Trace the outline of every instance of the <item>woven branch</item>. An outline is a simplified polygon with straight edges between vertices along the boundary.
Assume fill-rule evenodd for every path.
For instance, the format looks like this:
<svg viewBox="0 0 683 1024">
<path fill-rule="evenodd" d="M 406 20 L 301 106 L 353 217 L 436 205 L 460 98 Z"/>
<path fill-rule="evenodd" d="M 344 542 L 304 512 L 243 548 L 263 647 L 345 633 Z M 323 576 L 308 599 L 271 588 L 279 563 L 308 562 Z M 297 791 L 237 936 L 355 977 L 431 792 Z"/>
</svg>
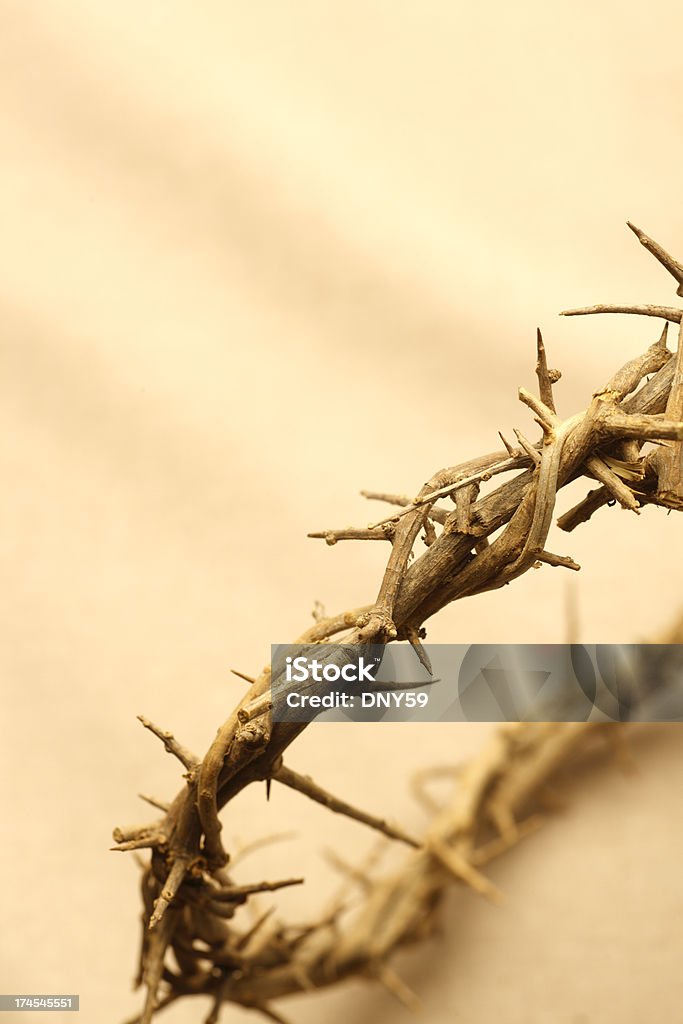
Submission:
<svg viewBox="0 0 683 1024">
<path fill-rule="evenodd" d="M 460 776 L 454 801 L 438 814 L 425 836 L 415 840 L 401 829 L 354 808 L 283 765 L 283 754 L 306 724 L 272 722 L 269 667 L 250 682 L 247 693 L 220 729 L 201 762 L 170 735 L 141 716 L 141 720 L 183 764 L 185 785 L 170 805 L 149 798 L 164 814 L 152 824 L 113 832 L 118 849 L 152 848 L 142 879 L 143 930 L 138 979 L 147 992 L 138 1024 L 150 1024 L 155 1012 L 182 997 L 209 994 L 214 1004 L 205 1024 L 216 1024 L 223 1003 L 238 1003 L 281 1021 L 269 1001 L 289 994 L 328 985 L 357 974 L 375 977 L 409 1006 L 416 1000 L 393 971 L 389 959 L 398 948 L 431 933 L 444 886 L 456 879 L 495 901 L 500 894 L 481 872 L 481 865 L 510 846 L 538 822 L 535 816 L 519 819 L 553 771 L 592 736 L 596 727 L 573 723 L 506 725 Z M 625 363 L 595 395 L 587 409 L 563 420 L 558 414 L 552 388 L 560 373 L 548 368 L 544 341 L 537 335 L 538 398 L 521 387 L 518 396 L 542 431 L 537 442 L 515 429 L 518 444 L 486 455 L 436 472 L 413 499 L 370 492 L 367 496 L 397 505 L 393 514 L 369 527 L 316 532 L 329 543 L 350 539 L 386 540 L 392 545 L 376 602 L 328 618 L 320 614 L 296 643 L 324 643 L 339 635 L 348 644 L 409 640 L 423 664 L 429 665 L 422 644 L 425 622 L 453 600 L 502 587 L 541 564 L 579 569 L 571 558 L 545 550 L 559 489 L 582 475 L 601 484 L 558 521 L 567 531 L 588 520 L 601 506 L 618 503 L 637 514 L 645 503 L 683 509 L 681 469 L 683 445 L 683 311 L 663 306 L 597 306 L 571 313 L 618 311 L 657 316 L 680 325 L 676 355 L 667 349 L 667 327 L 645 353 Z M 306 928 L 287 927 L 267 915 L 248 927 L 238 910 L 253 893 L 298 883 L 299 878 L 235 887 L 227 870 L 229 858 L 221 839 L 220 810 L 248 784 L 273 778 L 393 839 L 416 847 L 400 872 L 382 881 L 365 880 L 367 893 L 362 909 L 347 920 L 341 907 Z M 681 295 L 682 266 L 635 227 L 639 240 L 674 277 Z M 480 486 L 500 475 L 509 478 L 481 497 Z M 426 551 L 409 561 L 422 531 Z M 453 511 L 436 500 L 452 499 Z"/>
</svg>

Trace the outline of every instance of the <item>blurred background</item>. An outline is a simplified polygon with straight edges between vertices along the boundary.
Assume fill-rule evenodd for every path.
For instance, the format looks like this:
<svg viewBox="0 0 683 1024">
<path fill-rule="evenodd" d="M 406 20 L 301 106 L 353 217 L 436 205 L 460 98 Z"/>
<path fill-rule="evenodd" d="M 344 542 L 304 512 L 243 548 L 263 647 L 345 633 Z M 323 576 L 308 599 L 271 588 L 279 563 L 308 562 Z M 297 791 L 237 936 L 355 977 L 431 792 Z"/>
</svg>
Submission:
<svg viewBox="0 0 683 1024">
<path fill-rule="evenodd" d="M 150 819 L 138 791 L 169 799 L 181 784 L 175 765 L 134 717 L 143 712 L 202 754 L 243 690 L 228 668 L 258 673 L 273 642 L 287 642 L 308 626 L 316 599 L 331 613 L 373 600 L 387 552 L 383 545 L 307 541 L 306 531 L 369 522 L 377 513 L 357 494 L 362 487 L 413 494 L 436 469 L 500 447 L 496 431 L 535 430 L 515 391 L 534 384 L 535 328 L 543 329 L 562 415 L 577 412 L 616 368 L 655 340 L 662 323 L 629 318 L 561 319 L 559 310 L 598 301 L 673 302 L 672 281 L 624 226 L 628 217 L 683 259 L 681 5 L 670 2 L 478 5 L 431 0 L 264 0 L 203 3 L 0 0 L 0 178 L 1 468 L 6 497 L 0 505 L 3 675 L 0 990 L 80 994 L 84 1022 L 119 1021 L 141 1005 L 130 989 L 138 941 L 137 869 L 132 859 L 108 852 L 112 827 Z M 660 727 L 628 779 L 609 761 L 574 793 L 565 813 L 491 871 L 509 899 L 502 911 L 464 892 L 453 897 L 445 936 L 406 960 L 400 970 L 424 999 L 429 1022 L 637 1022 L 675 1017 L 680 1000 L 683 829 L 677 807 L 683 776 L 679 727 Z M 636 641 L 661 631 L 680 606 L 680 518 L 650 507 L 639 517 L 610 508 L 570 536 L 555 531 L 549 547 L 583 564 L 578 577 L 546 566 L 498 592 L 454 605 L 430 624 L 431 642 L 564 641 L 567 586 L 573 584 L 585 642 Z M 414 769 L 467 756 L 480 748 L 486 726 L 318 726 L 306 731 L 288 761 L 343 797 L 419 829 L 423 820 L 407 789 Z M 278 895 L 277 904 L 298 921 L 326 902 L 335 879 L 320 854 L 324 844 L 358 860 L 373 837 L 282 790 L 267 805 L 261 786 L 232 804 L 223 835 L 235 844 L 289 829 L 298 835 L 244 861 L 239 880 L 304 872 L 305 892 Z M 381 991 L 360 983 L 281 1005 L 295 1021 L 400 1019 L 405 1012 Z M 164 1016 L 172 1024 L 194 1024 L 209 1007 L 180 1003 Z M 589 490 L 585 482 L 560 498 L 560 512 Z M 229 1008 L 225 1020 L 248 1020 L 246 1011 Z"/>
</svg>

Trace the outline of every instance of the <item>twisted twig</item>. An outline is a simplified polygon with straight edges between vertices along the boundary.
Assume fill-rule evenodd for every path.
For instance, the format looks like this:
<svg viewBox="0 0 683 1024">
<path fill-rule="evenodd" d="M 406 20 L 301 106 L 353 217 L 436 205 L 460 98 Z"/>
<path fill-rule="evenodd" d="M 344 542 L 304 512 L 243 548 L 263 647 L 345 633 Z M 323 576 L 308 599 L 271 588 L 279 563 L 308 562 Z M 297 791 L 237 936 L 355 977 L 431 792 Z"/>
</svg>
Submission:
<svg viewBox="0 0 683 1024">
<path fill-rule="evenodd" d="M 282 754 L 306 725 L 270 721 L 270 669 L 259 673 L 200 763 L 169 734 L 140 718 L 184 765 L 186 785 L 169 807 L 154 801 L 165 815 L 152 825 L 114 832 L 119 849 L 153 848 L 143 879 L 144 928 L 139 977 L 147 991 L 141 1024 L 149 1024 L 156 1009 L 186 995 L 212 994 L 214 1022 L 225 1000 L 251 1006 L 279 1020 L 267 1001 L 310 986 L 326 985 L 358 971 L 371 974 L 411 1001 L 386 961 L 395 948 L 429 931 L 438 899 L 448 878 L 455 877 L 494 899 L 499 895 L 480 872 L 481 863 L 519 838 L 518 814 L 550 772 L 588 735 L 589 727 L 574 724 L 520 725 L 503 729 L 460 780 L 457 799 L 435 822 L 421 842 L 349 805 L 282 766 Z M 666 347 L 666 331 L 643 355 L 628 362 L 596 393 L 587 409 L 563 421 L 557 414 L 552 387 L 560 374 L 548 368 L 543 339 L 537 338 L 539 398 L 520 388 L 519 399 L 531 409 L 543 435 L 535 444 L 518 431 L 519 449 L 511 447 L 435 473 L 412 501 L 396 498 L 400 511 L 370 527 L 317 533 L 331 543 L 351 537 L 389 539 L 393 548 L 374 604 L 318 620 L 298 641 L 317 644 L 346 631 L 348 644 L 409 639 L 423 661 L 424 622 L 452 600 L 503 586 L 537 563 L 578 568 L 572 559 L 545 550 L 558 490 L 581 474 L 599 480 L 602 486 L 560 521 L 568 530 L 614 499 L 635 512 L 645 503 L 683 508 L 680 460 L 683 438 L 683 355 L 680 335 L 676 359 Z M 236 888 L 225 870 L 229 859 L 221 840 L 220 809 L 249 783 L 275 778 L 362 822 L 419 847 L 399 875 L 371 887 L 364 911 L 344 933 L 338 932 L 338 912 L 302 932 L 268 921 L 248 930 L 231 922 L 250 893 L 286 883 L 262 883 Z M 682 323 L 682 310 L 662 307 L 599 307 L 574 312 L 636 312 Z M 681 266 L 640 232 L 641 240 L 681 285 Z M 481 498 L 479 485 L 504 472 L 513 476 Z M 426 550 L 409 565 L 415 542 L 424 527 Z M 640 453 L 644 442 L 670 440 L 652 456 Z M 457 503 L 453 514 L 434 502 L 450 495 Z M 180 969 L 174 973 L 165 961 L 170 948 Z"/>
</svg>

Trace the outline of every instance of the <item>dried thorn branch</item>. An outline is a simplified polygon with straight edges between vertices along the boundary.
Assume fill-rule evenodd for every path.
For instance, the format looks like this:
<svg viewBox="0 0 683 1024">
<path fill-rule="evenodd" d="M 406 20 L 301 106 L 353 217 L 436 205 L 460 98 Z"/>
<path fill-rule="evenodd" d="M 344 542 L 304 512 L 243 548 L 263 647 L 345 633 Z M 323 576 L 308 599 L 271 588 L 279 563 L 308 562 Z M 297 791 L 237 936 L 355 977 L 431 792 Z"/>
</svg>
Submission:
<svg viewBox="0 0 683 1024">
<path fill-rule="evenodd" d="M 548 368 L 546 352 L 540 328 L 537 328 L 537 356 L 536 373 L 539 385 L 539 394 L 542 402 L 552 413 L 556 413 L 553 392 L 553 384 L 557 382 L 561 377 L 560 371 Z"/>
<path fill-rule="evenodd" d="M 600 460 L 611 469 L 621 480 L 632 482 L 641 482 L 646 474 L 646 468 L 644 460 L 629 461 L 612 457 L 607 455 L 603 455 Z M 651 441 L 652 444 L 660 447 L 668 444 L 668 442 L 656 441 Z M 626 447 L 629 442 L 625 442 L 623 447 Z M 638 448 L 637 443 L 634 447 Z"/>
<path fill-rule="evenodd" d="M 472 853 L 470 858 L 472 863 L 475 867 L 484 866 L 519 843 L 524 838 L 534 833 L 543 823 L 545 819 L 541 813 L 534 813 L 515 825 L 514 831 L 502 834 L 484 844 Z"/>
<path fill-rule="evenodd" d="M 473 508 L 479 493 L 480 487 L 479 483 L 473 483 L 454 492 L 453 497 L 456 506 L 455 513 L 451 515 L 444 525 L 444 532 L 456 532 L 464 535 L 471 534 L 476 534 L 476 528 L 473 528 Z"/>
<path fill-rule="evenodd" d="M 547 551 L 541 551 L 537 557 L 538 561 L 554 567 L 564 567 L 574 571 L 579 571 L 581 567 L 570 557 L 557 555 Z"/>
<path fill-rule="evenodd" d="M 264 694 L 238 709 L 237 714 L 238 721 L 243 724 L 268 713 L 272 708 L 272 700 L 269 694 Z"/>
<path fill-rule="evenodd" d="M 561 316 L 576 316 L 608 313 L 641 315 L 662 318 L 675 323 L 681 323 L 682 311 L 674 307 L 666 307 L 654 305 L 630 305 L 608 304 L 599 304 L 588 307 L 569 309 L 561 312 Z"/>
<path fill-rule="evenodd" d="M 273 779 L 321 804 L 331 811 L 342 814 L 372 828 L 388 837 L 405 843 L 415 848 L 419 847 L 419 843 L 400 829 L 375 816 L 368 814 L 337 798 L 321 787 L 310 778 L 300 774 L 282 765 L 273 775 Z"/>
<path fill-rule="evenodd" d="M 322 621 L 314 624 L 297 638 L 297 644 L 314 644 L 328 641 L 330 637 L 349 630 L 356 626 L 369 611 L 371 606 L 367 605 L 349 611 L 343 612 L 338 615 L 329 617 Z M 262 681 L 257 680 L 255 686 L 260 686 Z"/>
<path fill-rule="evenodd" d="M 679 440 L 657 452 L 655 459 L 658 476 L 658 486 L 659 496 L 665 500 L 683 500 L 683 444 Z M 665 412 L 668 418 L 675 421 L 683 421 L 683 320 L 679 329 L 674 374 Z M 680 265 L 676 265 L 680 270 Z"/>
<path fill-rule="evenodd" d="M 161 922 L 167 908 L 176 896 L 189 869 L 189 863 L 177 857 L 174 862 L 167 879 L 164 887 L 154 905 L 154 910 L 150 918 L 148 927 L 152 929 Z"/>
<path fill-rule="evenodd" d="M 605 506 L 611 501 L 615 500 L 612 494 L 606 487 L 602 486 L 589 492 L 587 496 L 556 520 L 558 527 L 567 532 L 571 532 L 579 525 L 588 521 L 598 509 Z"/>
<path fill-rule="evenodd" d="M 374 972 L 369 975 L 376 978 L 396 1000 L 407 1009 L 415 1012 L 420 1012 L 423 1008 L 423 1004 L 419 998 L 392 968 L 387 965 Z"/>
<path fill-rule="evenodd" d="M 415 651 L 421 664 L 432 677 L 433 673 L 431 662 L 426 650 L 420 641 L 426 636 L 424 629 L 419 630 L 411 626 L 406 629 L 406 637 Z"/>
<path fill-rule="evenodd" d="M 412 505 L 412 500 L 408 497 L 404 495 L 400 495 L 369 491 L 360 491 L 362 496 L 369 500 L 375 500 L 396 505 L 403 508 Z M 430 506 L 429 519 L 436 523 L 443 525 L 449 517 L 450 512 L 447 508 L 437 505 Z"/>
<path fill-rule="evenodd" d="M 260 915 L 249 929 L 237 938 L 235 945 L 237 950 L 241 951 L 246 949 L 254 937 L 259 933 L 261 929 L 273 914 L 275 907 L 270 907 Z"/>
<path fill-rule="evenodd" d="M 431 546 L 436 540 L 437 536 L 435 528 L 431 518 L 428 514 L 423 525 L 424 532 L 422 536 L 422 539 L 426 547 Z"/>
<path fill-rule="evenodd" d="M 251 685 L 255 684 L 255 677 L 246 674 L 231 667 L 230 671 L 232 674 Z"/>
<path fill-rule="evenodd" d="M 423 848 L 413 851 L 406 862 L 389 878 L 374 882 L 367 876 L 358 879 L 367 895 L 353 928 L 345 932 L 330 931 L 327 919 L 304 929 L 285 943 L 285 951 L 277 942 L 277 961 L 272 962 L 276 947 L 267 940 L 256 960 L 251 959 L 231 978 L 224 991 L 224 1000 L 252 1007 L 257 999 L 268 1000 L 334 983 L 350 975 L 384 968 L 393 951 L 434 931 L 434 907 L 451 879 L 467 885 L 498 903 L 501 893 L 481 874 L 480 868 L 538 827 L 541 816 L 533 814 L 516 823 L 516 811 L 528 806 L 535 793 L 541 794 L 548 779 L 579 749 L 600 736 L 600 727 L 579 723 L 521 723 L 504 727 L 474 759 L 460 770 L 460 783 L 452 800 L 438 813 L 427 834 Z M 487 838 L 487 826 L 494 819 L 509 823 L 501 835 Z"/>
<path fill-rule="evenodd" d="M 639 415 L 626 413 L 615 407 L 606 414 L 603 424 L 603 436 L 610 438 L 634 438 L 643 442 L 655 439 L 669 439 L 679 441 L 683 439 L 683 421 L 669 420 L 662 416 Z"/>
<path fill-rule="evenodd" d="M 518 428 L 513 428 L 515 434 L 521 446 L 536 467 L 540 466 L 541 462 L 541 457 L 539 453 L 522 433 Z"/>
<path fill-rule="evenodd" d="M 235 885 L 212 889 L 212 899 L 221 902 L 243 902 L 244 897 L 258 893 L 276 891 L 283 888 L 304 884 L 304 878 L 292 878 L 270 882 L 263 882 L 244 885 Z"/>
<path fill-rule="evenodd" d="M 452 848 L 439 837 L 435 837 L 429 844 L 428 849 L 448 871 L 452 873 L 456 880 L 463 882 L 479 894 L 485 897 L 495 904 L 500 905 L 504 900 L 502 892 L 481 873 L 463 853 L 456 849 Z"/>
<path fill-rule="evenodd" d="M 162 822 L 156 822 L 149 825 L 141 826 L 136 826 L 124 829 L 118 827 L 113 830 L 112 837 L 117 843 L 122 843 L 138 839 L 156 835 Z"/>
<path fill-rule="evenodd" d="M 624 508 L 639 514 L 640 506 L 633 493 L 607 463 L 597 455 L 593 455 L 586 460 L 586 467 L 595 478 L 601 483 L 616 501 Z"/>
<path fill-rule="evenodd" d="M 396 527 L 392 548 L 375 604 L 359 632 L 358 639 L 361 643 L 374 640 L 389 641 L 397 637 L 398 631 L 394 621 L 394 608 L 399 589 L 411 555 L 415 541 L 426 522 L 432 502 L 418 504 Z M 421 490 L 418 500 L 423 499 L 434 487 L 434 481 L 429 481 Z M 439 484 L 442 478 L 440 473 L 438 479 Z"/>
<path fill-rule="evenodd" d="M 360 492 L 361 496 L 369 500 L 373 500 L 399 506 L 405 506 L 411 504 L 411 499 L 405 495 L 400 495 L 391 493 L 363 490 Z"/>
<path fill-rule="evenodd" d="M 481 460 L 475 460 L 485 463 L 484 468 L 477 472 L 462 476 L 457 476 L 458 471 L 463 467 L 457 467 L 453 470 L 440 471 L 437 477 L 456 477 L 446 483 L 434 486 L 427 485 L 424 492 L 410 504 L 392 517 L 388 517 L 373 524 L 371 528 L 376 528 L 386 523 L 392 522 L 419 509 L 424 506 L 430 504 L 438 498 L 448 496 L 460 488 L 491 479 L 495 475 L 511 471 L 528 464 L 523 455 L 502 459 L 502 453 L 498 452 Z"/>
<path fill-rule="evenodd" d="M 518 449 L 514 448 L 501 432 L 502 431 L 498 431 L 498 433 L 510 458 L 513 459 L 518 460 L 523 453 Z"/>
<path fill-rule="evenodd" d="M 143 725 L 147 729 L 160 739 L 164 745 L 165 749 L 179 760 L 188 771 L 195 769 L 200 764 L 200 760 L 192 754 L 177 741 L 171 732 L 162 730 L 161 728 L 142 715 L 137 715 L 138 719 Z"/>
<path fill-rule="evenodd" d="M 170 805 L 166 802 L 162 801 L 155 797 L 141 793 L 137 796 L 142 800 L 154 807 L 166 813 L 169 811 Z"/>
<path fill-rule="evenodd" d="M 642 245 L 664 266 L 677 282 L 678 286 L 676 294 L 680 297 L 683 297 L 683 265 L 671 257 L 660 245 L 650 238 L 630 221 L 626 221 L 628 226 L 638 238 Z"/>
<path fill-rule="evenodd" d="M 221 1009 L 225 1001 L 225 996 L 227 992 L 228 979 L 225 975 L 219 984 L 216 992 L 213 998 L 213 1003 L 210 1011 L 203 1024 L 218 1024 Z"/>
<path fill-rule="evenodd" d="M 560 422 L 554 410 L 521 386 L 518 390 L 518 396 L 521 402 L 527 406 L 536 413 L 537 421 L 546 435 L 552 435 L 552 428 Z"/>
<path fill-rule="evenodd" d="M 155 1011 L 163 1005 L 167 1005 L 175 998 L 175 994 L 172 990 L 159 1002 L 157 996 L 164 970 L 164 961 L 171 939 L 176 922 L 172 914 L 168 914 L 150 934 L 144 953 L 143 964 L 143 982 L 146 988 L 146 996 L 142 1014 L 139 1024 L 150 1024 Z"/>
<path fill-rule="evenodd" d="M 158 833 L 147 836 L 144 836 L 137 839 L 119 842 L 116 846 L 110 848 L 111 851 L 120 852 L 126 852 L 149 848 L 152 849 L 165 847 L 168 842 L 168 837 L 163 833 Z"/>
<path fill-rule="evenodd" d="M 275 998 L 385 968 L 395 950 L 432 932 L 442 892 L 456 878 L 495 899 L 499 894 L 479 870 L 486 861 L 515 842 L 528 826 L 518 820 L 539 797 L 554 772 L 595 734 L 591 726 L 578 723 L 522 723 L 504 728 L 462 772 L 455 796 L 435 818 L 422 842 L 328 795 L 312 781 L 282 768 L 282 755 L 306 726 L 271 721 L 269 667 L 254 679 L 236 709 L 222 725 L 201 763 L 168 733 L 140 719 L 187 768 L 186 783 L 155 826 L 122 841 L 129 843 L 169 837 L 154 848 L 142 883 L 144 932 L 140 976 L 147 990 L 141 1024 L 149 1024 L 156 1007 L 185 995 L 203 994 L 225 1001 L 264 1011 Z M 398 512 L 365 530 L 391 525 L 395 534 L 376 602 L 320 619 L 302 633 L 297 643 L 323 643 L 341 633 L 345 643 L 385 643 L 397 637 L 410 639 L 420 657 L 423 623 L 454 600 L 504 586 L 540 562 L 576 569 L 574 561 L 546 550 L 559 490 L 582 475 L 599 472 L 604 484 L 558 521 L 569 530 L 606 503 L 629 502 L 627 483 L 638 483 L 637 503 L 683 508 L 679 479 L 673 478 L 683 441 L 683 396 L 681 340 L 674 360 L 663 336 L 642 355 L 624 364 L 581 412 L 565 420 L 557 417 L 542 338 L 537 338 L 539 399 L 522 389 L 519 397 L 531 408 L 543 430 L 543 440 L 535 445 L 518 433 L 521 451 L 502 439 L 505 449 L 435 472 L 413 502 L 397 501 Z M 347 930 L 325 918 L 292 937 L 273 921 L 248 942 L 249 960 L 239 951 L 246 932 L 232 923 L 233 903 L 247 897 L 223 871 L 229 857 L 221 841 L 219 811 L 248 785 L 275 778 L 334 809 L 414 847 L 399 872 L 371 887 L 364 904 Z M 412 557 L 415 543 L 429 519 L 445 527 L 448 515 L 434 506 L 438 499 L 455 494 L 462 531 L 444 528 L 418 557 Z M 597 306 L 564 313 L 619 312 L 650 315 L 681 324 L 683 311 L 662 306 Z M 506 472 L 511 477 L 484 495 L 458 493 Z M 650 249 L 677 279 L 679 265 L 653 243 Z M 658 458 L 640 453 L 643 444 L 663 439 L 673 443 L 658 448 Z M 180 966 L 180 975 L 164 967 L 169 948 Z M 207 973 L 196 974 L 198 959 L 214 965 Z M 216 900 L 216 890 L 231 896 Z"/>
<path fill-rule="evenodd" d="M 312 539 L 324 539 L 328 546 L 334 546 L 337 542 L 347 540 L 368 540 L 391 541 L 394 535 L 395 529 L 394 523 L 389 521 L 378 527 L 356 528 L 351 527 L 342 529 L 312 532 L 306 535 Z"/>
</svg>

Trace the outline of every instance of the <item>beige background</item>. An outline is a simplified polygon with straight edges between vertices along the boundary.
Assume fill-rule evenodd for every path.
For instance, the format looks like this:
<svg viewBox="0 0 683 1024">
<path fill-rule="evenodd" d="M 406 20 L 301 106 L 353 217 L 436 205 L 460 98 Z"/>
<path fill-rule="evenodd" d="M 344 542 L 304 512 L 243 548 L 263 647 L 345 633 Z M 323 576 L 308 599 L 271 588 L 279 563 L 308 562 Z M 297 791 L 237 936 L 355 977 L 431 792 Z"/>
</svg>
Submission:
<svg viewBox="0 0 683 1024">
<path fill-rule="evenodd" d="M 174 765 L 134 718 L 146 712 L 201 753 L 242 690 L 227 669 L 259 670 L 271 642 L 289 639 L 307 625 L 315 598 L 333 611 L 373 599 L 386 551 L 370 545 L 326 547 L 305 537 L 309 529 L 367 522 L 372 513 L 357 495 L 362 486 L 414 492 L 433 470 L 498 446 L 496 430 L 531 426 L 515 389 L 533 384 L 534 330 L 543 326 L 552 364 L 561 367 L 560 411 L 574 413 L 618 364 L 654 340 L 660 325 L 626 319 L 558 320 L 559 309 L 600 300 L 672 301 L 670 281 L 623 226 L 628 216 L 679 255 L 683 254 L 680 5 L 672 3 L 487 4 L 343 0 L 202 2 L 0 2 L 0 300 L 2 369 L 0 533 L 3 677 L 0 991 L 80 991 L 87 1024 L 120 1020 L 140 1004 L 128 991 L 137 941 L 136 867 L 108 849 L 112 825 L 147 820 L 137 791 L 170 797 L 180 784 Z M 638 1022 L 678 1019 L 681 997 L 681 734 L 672 726 L 641 747 L 639 776 L 625 779 L 612 764 L 578 782 L 565 813 L 491 873 L 509 895 L 504 911 L 464 894 L 453 897 L 446 940 L 406 959 L 402 973 L 425 998 L 429 1022 Z M 576 583 L 585 641 L 634 640 L 662 627 L 680 604 L 679 519 L 650 508 L 639 519 L 614 508 L 550 546 L 585 566 Z M 341 794 L 419 828 L 421 819 L 407 792 L 411 770 L 477 750 L 486 727 L 318 727 L 307 731 L 289 760 Z M 237 800 L 224 828 L 237 841 L 294 827 L 299 836 L 245 862 L 239 877 L 305 870 L 307 891 L 277 901 L 293 917 L 324 903 L 332 879 L 319 854 L 325 844 L 358 858 L 371 842 L 366 833 L 278 791 L 268 806 L 260 789 Z M 545 566 L 501 592 L 453 606 L 429 630 L 433 641 L 561 641 L 567 579 Z M 404 1012 L 382 993 L 360 985 L 283 1005 L 296 1021 L 400 1019 Z M 165 1015 L 170 1024 L 198 1021 L 202 1007 L 182 1004 Z M 249 1019 L 230 1008 L 225 1020 Z"/>
</svg>

